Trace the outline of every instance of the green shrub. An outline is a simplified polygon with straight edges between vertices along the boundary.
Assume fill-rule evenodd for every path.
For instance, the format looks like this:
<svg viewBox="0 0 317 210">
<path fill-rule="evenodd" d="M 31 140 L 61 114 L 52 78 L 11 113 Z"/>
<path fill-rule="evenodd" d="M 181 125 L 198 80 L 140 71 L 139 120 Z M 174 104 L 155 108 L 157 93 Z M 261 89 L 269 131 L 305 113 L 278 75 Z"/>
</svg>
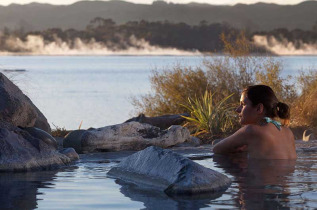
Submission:
<svg viewBox="0 0 317 210">
<path fill-rule="evenodd" d="M 215 102 L 213 99 L 214 94 L 210 93 L 212 92 L 205 91 L 205 94 L 201 97 L 195 97 L 194 99 L 188 98 L 188 105 L 183 105 L 187 110 L 190 114 L 190 117 L 182 116 L 187 120 L 196 127 L 196 134 L 205 133 L 209 133 L 215 136 L 219 136 L 224 133 L 230 132 L 234 128 L 236 124 L 235 118 L 232 117 L 232 113 L 234 112 L 234 106 L 230 103 L 228 103 L 228 99 L 234 94 L 229 95 L 218 102 Z"/>
</svg>

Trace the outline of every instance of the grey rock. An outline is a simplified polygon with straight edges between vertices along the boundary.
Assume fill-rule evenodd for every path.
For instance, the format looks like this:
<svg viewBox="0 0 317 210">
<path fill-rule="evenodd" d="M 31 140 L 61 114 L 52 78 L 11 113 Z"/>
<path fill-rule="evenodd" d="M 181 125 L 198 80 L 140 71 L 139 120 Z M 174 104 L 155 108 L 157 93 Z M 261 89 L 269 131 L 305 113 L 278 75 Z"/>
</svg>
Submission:
<svg viewBox="0 0 317 210">
<path fill-rule="evenodd" d="M 200 146 L 200 139 L 196 137 L 192 136 L 186 141 L 186 142 L 175 145 L 175 147 L 193 147 Z"/>
<path fill-rule="evenodd" d="M 23 127 L 20 128 L 26 131 L 34 137 L 40 139 L 47 144 L 52 146 L 56 149 L 58 148 L 58 144 L 55 138 L 53 137 L 48 133 L 38 128 L 32 127 L 21 128 Z"/>
<path fill-rule="evenodd" d="M 166 130 L 161 130 L 160 128 L 146 124 L 135 122 L 129 122 L 121 124 L 103 127 L 104 128 L 76 131 L 71 132 L 64 140 L 64 146 L 72 147 L 79 153 L 85 153 L 109 151 L 134 150 L 140 150 L 152 145 L 159 146 L 165 148 L 190 140 L 190 134 L 187 128 L 181 126 L 175 125 Z"/>
<path fill-rule="evenodd" d="M 44 115 L 40 111 L 24 93 L 14 84 L 5 76 L 0 72 L 0 120 L 7 122 L 15 126 L 30 127 L 36 127 L 41 129 L 47 132 L 51 132 L 51 129 Z"/>
<path fill-rule="evenodd" d="M 76 160 L 80 159 L 79 158 L 79 155 L 77 153 L 74 148 L 66 148 L 62 149 L 59 151 L 60 153 L 65 155 L 69 158 L 70 158 L 71 161 Z"/>
<path fill-rule="evenodd" d="M 200 139 L 196 137 L 192 136 L 191 136 L 190 140 L 188 142 L 192 144 L 194 146 L 199 146 L 201 143 Z"/>
<path fill-rule="evenodd" d="M 126 121 L 127 122 L 136 122 L 145 123 L 158 127 L 162 129 L 166 129 L 173 125 L 179 125 L 186 121 L 186 120 L 183 116 L 189 117 L 189 114 L 185 113 L 181 114 L 169 115 L 155 116 L 157 117 L 147 117 L 143 114 L 138 115 L 140 116 L 134 117 Z"/>
<path fill-rule="evenodd" d="M 82 137 L 84 133 L 86 133 L 87 130 L 74 130 L 67 135 L 63 141 L 63 147 L 69 147 L 74 148 L 77 153 L 83 153 L 82 141 Z"/>
<path fill-rule="evenodd" d="M 160 148 L 152 146 L 147 148 L 132 155 L 121 161 L 117 166 L 112 168 L 108 173 L 109 176 L 121 179 L 125 181 L 148 187 L 163 191 L 169 195 L 193 195 L 203 193 L 212 193 L 226 190 L 230 186 L 231 181 L 227 176 L 198 164 L 189 159 L 177 154 L 170 150 L 164 150 Z"/>
<path fill-rule="evenodd" d="M 48 169 L 67 165 L 72 161 L 77 159 L 79 155 L 74 155 L 74 151 L 72 152 L 69 151 L 64 153 L 69 155 L 65 155 L 59 152 L 54 145 L 48 144 L 44 140 L 39 138 L 40 135 L 32 135 L 28 132 L 17 127 L 1 122 L 0 125 L 0 171 L 26 171 Z"/>
</svg>

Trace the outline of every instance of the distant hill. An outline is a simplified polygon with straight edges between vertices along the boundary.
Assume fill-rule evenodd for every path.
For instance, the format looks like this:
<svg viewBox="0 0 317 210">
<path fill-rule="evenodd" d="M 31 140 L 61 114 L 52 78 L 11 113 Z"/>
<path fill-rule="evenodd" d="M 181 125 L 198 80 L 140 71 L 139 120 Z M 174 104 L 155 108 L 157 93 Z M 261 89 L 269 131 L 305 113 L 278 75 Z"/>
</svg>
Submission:
<svg viewBox="0 0 317 210">
<path fill-rule="evenodd" d="M 85 28 L 94 17 L 110 18 L 119 24 L 131 21 L 147 20 L 148 21 L 163 21 L 167 20 L 174 23 L 183 22 L 192 25 L 196 25 L 204 20 L 208 23 L 221 23 L 226 22 L 234 27 L 247 29 L 251 31 L 266 30 L 271 30 L 276 28 L 299 29 L 308 30 L 312 29 L 314 25 L 317 25 L 317 1 L 306 1 L 296 5 L 283 5 L 259 3 L 250 5 L 240 4 L 232 6 L 217 6 L 206 4 L 191 3 L 187 4 L 177 4 L 161 2 L 155 2 L 151 5 L 130 3 L 122 1 L 111 1 L 107 2 L 99 1 L 83 1 L 68 5 L 56 5 L 33 3 L 24 5 L 14 4 L 7 6 L 0 6 L 0 29 L 8 28 L 13 29 L 18 29 L 22 28 L 27 31 L 34 30 L 41 30 L 55 27 L 65 29 L 73 28 L 80 30 Z"/>
</svg>

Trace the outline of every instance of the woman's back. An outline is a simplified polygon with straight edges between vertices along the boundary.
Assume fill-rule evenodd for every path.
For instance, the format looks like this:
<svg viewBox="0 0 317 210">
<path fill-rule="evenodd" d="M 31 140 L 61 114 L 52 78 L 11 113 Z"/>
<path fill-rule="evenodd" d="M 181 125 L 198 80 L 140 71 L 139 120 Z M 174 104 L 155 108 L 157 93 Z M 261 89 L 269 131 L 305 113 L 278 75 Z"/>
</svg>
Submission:
<svg viewBox="0 0 317 210">
<path fill-rule="evenodd" d="M 214 146 L 213 151 L 219 154 L 228 154 L 247 150 L 250 158 L 259 159 L 296 159 L 296 154 L 294 137 L 290 129 L 284 126 L 281 126 L 280 122 L 273 120 L 276 118 L 281 118 L 284 122 L 289 122 L 290 116 L 290 112 L 289 107 L 285 103 L 279 102 L 273 91 L 270 87 L 263 85 L 256 85 L 254 86 L 250 86 L 243 91 L 240 100 L 240 104 L 236 110 L 238 114 L 239 120 L 243 127 L 233 134 Z"/>
<path fill-rule="evenodd" d="M 282 126 L 281 125 L 280 130 L 274 125 L 271 123 L 264 125 L 252 125 L 254 134 L 251 138 L 255 139 L 249 139 L 248 152 L 250 158 L 263 159 L 296 159 L 296 155 L 294 137 L 292 133 L 289 128 Z M 254 138 L 255 135 L 258 138 Z"/>
</svg>

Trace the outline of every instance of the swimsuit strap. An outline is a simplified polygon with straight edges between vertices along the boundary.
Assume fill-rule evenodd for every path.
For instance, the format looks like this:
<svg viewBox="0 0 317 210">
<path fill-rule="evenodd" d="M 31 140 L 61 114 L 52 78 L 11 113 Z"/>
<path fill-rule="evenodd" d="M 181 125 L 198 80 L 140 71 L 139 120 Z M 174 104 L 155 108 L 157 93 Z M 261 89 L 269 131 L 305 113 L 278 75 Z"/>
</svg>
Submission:
<svg viewBox="0 0 317 210">
<path fill-rule="evenodd" d="M 275 125 L 279 131 L 280 129 L 281 131 L 281 123 L 277 121 L 273 120 L 272 119 L 268 117 L 264 117 L 264 119 L 267 123 L 271 123 Z"/>
</svg>

